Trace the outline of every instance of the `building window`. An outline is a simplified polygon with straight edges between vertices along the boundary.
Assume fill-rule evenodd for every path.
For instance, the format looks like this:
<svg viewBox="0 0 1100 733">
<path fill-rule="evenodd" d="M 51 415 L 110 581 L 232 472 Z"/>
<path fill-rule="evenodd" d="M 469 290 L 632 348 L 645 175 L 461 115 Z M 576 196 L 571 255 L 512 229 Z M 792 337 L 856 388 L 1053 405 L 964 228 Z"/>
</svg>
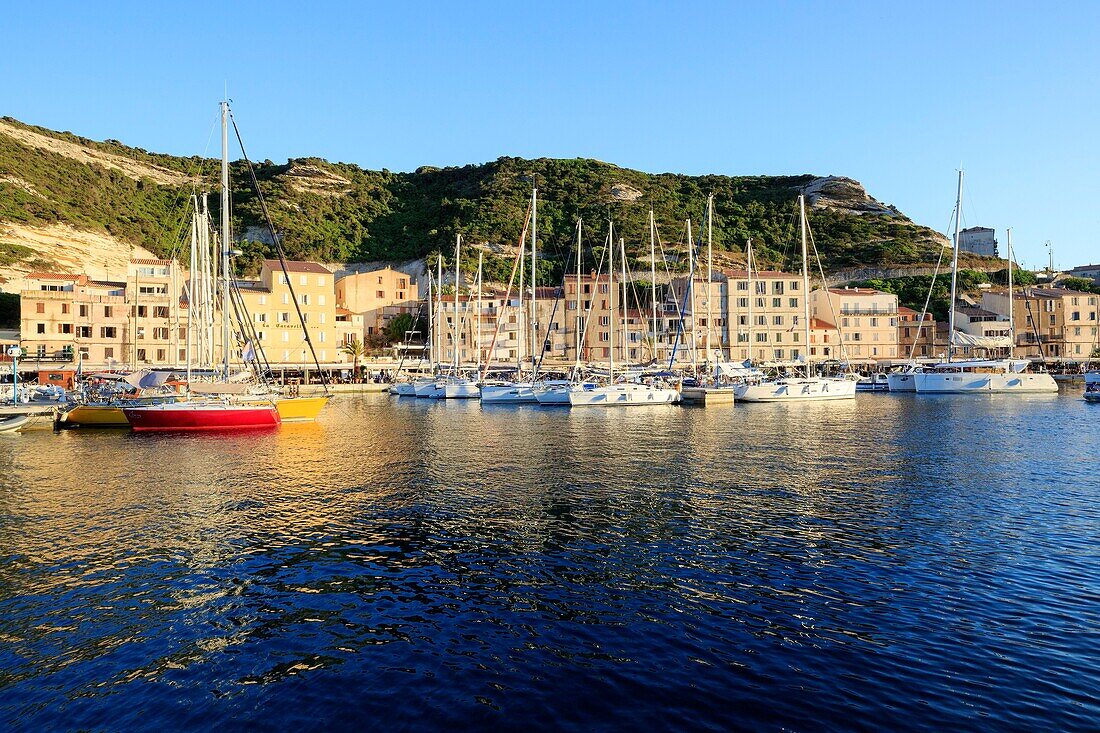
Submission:
<svg viewBox="0 0 1100 733">
<path fill-rule="evenodd" d="M 166 327 L 157 327 L 153 329 L 153 339 L 166 340 L 169 338 L 169 329 Z"/>
<path fill-rule="evenodd" d="M 303 305 L 309 305 L 309 294 L 299 294 L 299 303 Z"/>
<path fill-rule="evenodd" d="M 45 325 L 44 323 L 38 323 L 37 326 L 36 330 L 38 334 L 45 334 L 46 330 Z"/>
<path fill-rule="evenodd" d="M 137 360 L 142 362 L 147 361 L 146 353 L 146 349 L 142 348 L 136 349 Z"/>
<path fill-rule="evenodd" d="M 783 326 L 783 315 L 777 315 L 773 317 L 773 325 L 778 326 Z"/>
<path fill-rule="evenodd" d="M 157 349 L 156 354 L 156 358 L 158 362 L 162 362 L 166 361 L 166 350 L 162 348 L 163 349 Z"/>
<path fill-rule="evenodd" d="M 140 326 L 136 330 L 136 338 L 141 339 L 145 339 L 145 328 Z"/>
<path fill-rule="evenodd" d="M 299 281 L 301 286 L 306 286 L 307 284 L 307 276 L 303 274 L 304 275 L 300 275 Z"/>
<path fill-rule="evenodd" d="M 45 313 L 45 303 L 43 302 L 37 302 L 36 305 L 36 312 L 39 313 Z"/>
<path fill-rule="evenodd" d="M 154 309 L 154 318 L 165 319 L 170 318 L 169 308 L 166 306 L 156 306 Z"/>
<path fill-rule="evenodd" d="M 111 318 L 113 315 L 113 306 L 104 306 L 104 318 Z"/>
<path fill-rule="evenodd" d="M 62 313 L 65 314 L 69 314 L 70 312 L 70 304 L 66 303 L 62 303 Z"/>
<path fill-rule="evenodd" d="M 114 359 L 114 347 L 104 347 L 104 359 Z"/>
<path fill-rule="evenodd" d="M 775 308 L 781 308 L 782 299 L 780 298 L 773 298 L 772 301 L 772 307 Z"/>
<path fill-rule="evenodd" d="M 326 300 L 325 295 L 318 295 L 318 305 L 323 306 L 327 305 L 326 304 Z"/>
<path fill-rule="evenodd" d="M 116 338 L 117 334 L 117 328 L 113 326 L 106 327 L 100 327 L 100 334 L 101 338 Z"/>
<path fill-rule="evenodd" d="M 77 326 L 77 336 L 81 338 L 92 338 L 92 326 Z"/>
<path fill-rule="evenodd" d="M 59 324 L 59 333 L 64 334 L 72 334 L 73 330 L 72 324 L 64 323 L 66 324 Z"/>
<path fill-rule="evenodd" d="M 790 281 L 789 284 L 789 288 L 791 291 L 795 291 L 799 290 L 799 282 L 797 281 Z"/>
</svg>

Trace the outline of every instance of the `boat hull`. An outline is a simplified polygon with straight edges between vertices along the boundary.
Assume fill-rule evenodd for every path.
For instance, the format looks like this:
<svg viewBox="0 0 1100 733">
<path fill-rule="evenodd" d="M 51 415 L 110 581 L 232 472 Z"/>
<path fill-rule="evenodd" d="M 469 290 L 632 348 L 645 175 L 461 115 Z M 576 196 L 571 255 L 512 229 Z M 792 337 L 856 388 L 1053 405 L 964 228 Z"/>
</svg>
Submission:
<svg viewBox="0 0 1100 733">
<path fill-rule="evenodd" d="M 783 380 L 776 382 L 765 382 L 757 384 L 747 384 L 739 386 L 737 390 L 737 399 L 746 402 L 785 402 L 851 399 L 855 398 L 856 384 L 853 380 L 820 378 L 822 379 Z"/>
<path fill-rule="evenodd" d="M 260 429 L 276 427 L 281 421 L 278 410 L 272 405 L 261 406 L 245 405 L 188 405 L 184 404 L 126 408 L 122 410 L 134 431 L 212 431 Z"/>
<path fill-rule="evenodd" d="M 296 422 L 315 421 L 330 399 L 327 395 L 314 397 L 296 397 L 276 398 L 275 404 L 281 422 Z"/>
<path fill-rule="evenodd" d="M 62 415 L 61 422 L 69 426 L 110 428 L 115 427 L 122 428 L 129 427 L 129 423 L 124 413 L 125 407 L 135 407 L 177 402 L 183 400 L 178 395 L 167 397 L 143 398 L 128 401 L 124 404 L 81 404 L 74 407 Z"/>
<path fill-rule="evenodd" d="M 568 391 L 569 402 L 572 407 L 591 406 L 632 406 L 676 403 L 679 399 L 679 394 L 675 389 L 652 387 L 644 385 L 626 385 L 619 384 L 590 388 L 573 388 Z"/>
<path fill-rule="evenodd" d="M 943 373 L 928 372 L 915 374 L 915 392 L 926 394 L 1003 394 L 1055 393 L 1059 390 L 1057 384 L 1051 375 L 1044 373 L 973 373 L 959 372 Z"/>
<path fill-rule="evenodd" d="M 686 403 L 704 405 L 734 404 L 736 400 L 736 389 L 733 385 L 718 387 L 681 387 L 681 400 Z"/>
<path fill-rule="evenodd" d="M 417 398 L 433 398 L 438 397 L 442 389 L 440 385 L 433 380 L 429 381 L 414 383 L 414 393 Z"/>
<path fill-rule="evenodd" d="M 416 397 L 416 385 L 412 382 L 399 382 L 392 385 L 390 389 L 390 393 L 399 396 L 407 396 Z"/>
<path fill-rule="evenodd" d="M 888 385 L 888 391 L 893 392 L 916 392 L 916 373 L 911 372 L 900 373 L 887 375 Z"/>
<path fill-rule="evenodd" d="M 480 389 L 480 397 L 482 402 L 503 404 L 514 403 L 533 403 L 538 401 L 530 383 L 515 383 L 513 384 L 496 384 L 482 385 Z"/>
</svg>

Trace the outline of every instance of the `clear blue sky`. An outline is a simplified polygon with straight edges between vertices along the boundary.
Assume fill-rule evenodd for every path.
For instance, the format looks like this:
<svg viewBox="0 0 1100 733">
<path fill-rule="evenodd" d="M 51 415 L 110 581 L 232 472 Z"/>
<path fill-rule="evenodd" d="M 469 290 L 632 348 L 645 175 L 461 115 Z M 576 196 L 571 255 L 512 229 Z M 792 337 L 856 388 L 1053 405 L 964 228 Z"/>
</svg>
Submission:
<svg viewBox="0 0 1100 733">
<path fill-rule="evenodd" d="M 847 175 L 864 182 L 871 194 L 937 230 L 947 229 L 958 166 L 968 171 L 964 224 L 994 226 L 1004 247 L 1004 227 L 1012 226 L 1019 259 L 1032 266 L 1046 261 L 1044 240 L 1053 241 L 1057 266 L 1100 261 L 1100 214 L 1093 189 L 1100 172 L 1097 134 L 1100 129 L 1100 3 L 922 2 L 613 3 L 593 1 L 552 3 L 188 2 L 9 4 L 0 18 L 0 114 L 97 139 L 114 138 L 146 149 L 179 154 L 203 154 L 225 83 L 254 159 L 310 155 L 392 170 L 487 161 L 502 156 L 591 157 L 651 172 Z"/>
</svg>

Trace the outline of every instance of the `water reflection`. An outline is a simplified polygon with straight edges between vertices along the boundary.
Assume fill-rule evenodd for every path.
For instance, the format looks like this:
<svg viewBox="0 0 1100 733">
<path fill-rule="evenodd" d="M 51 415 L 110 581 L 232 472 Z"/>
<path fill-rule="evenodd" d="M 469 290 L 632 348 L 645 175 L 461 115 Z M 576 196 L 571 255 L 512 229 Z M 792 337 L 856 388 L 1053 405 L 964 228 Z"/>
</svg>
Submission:
<svg viewBox="0 0 1100 733">
<path fill-rule="evenodd" d="M 957 400 L 874 395 L 834 404 L 760 405 L 688 410 L 663 405 L 624 410 L 575 410 L 370 398 L 335 400 L 318 424 L 285 425 L 275 432 L 220 436 L 164 436 L 84 431 L 32 434 L 0 444 L 0 687 L 4 719 L 21 728 L 205 727 L 213 716 L 253 725 L 336 729 L 382 724 L 418 728 L 526 723 L 578 728 L 654 726 L 839 728 L 890 719 L 894 728 L 972 727 L 977 713 L 988 727 L 1083 727 L 1097 715 L 1098 560 L 1094 548 L 1097 484 L 1091 454 L 1099 433 L 1085 403 L 1063 397 Z"/>
</svg>

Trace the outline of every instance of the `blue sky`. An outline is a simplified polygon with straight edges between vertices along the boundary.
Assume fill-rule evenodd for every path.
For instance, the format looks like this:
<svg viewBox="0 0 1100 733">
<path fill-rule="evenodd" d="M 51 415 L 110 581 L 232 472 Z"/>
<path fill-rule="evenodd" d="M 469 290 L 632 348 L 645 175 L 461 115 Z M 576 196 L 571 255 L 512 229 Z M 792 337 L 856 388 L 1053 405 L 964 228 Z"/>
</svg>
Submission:
<svg viewBox="0 0 1100 733">
<path fill-rule="evenodd" d="M 1048 239 L 1060 267 L 1100 260 L 1100 214 L 1092 188 L 1100 172 L 1099 131 L 1100 3 L 899 3 L 867 2 L 667 3 L 587 2 L 217 3 L 22 3 L 4 8 L 0 31 L 4 60 L 0 83 L 0 114 L 98 139 L 111 137 L 146 149 L 187 155 L 215 152 L 206 146 L 225 83 L 254 159 L 312 155 L 390 170 L 487 161 L 502 156 L 591 157 L 651 172 L 848 175 L 865 183 L 870 193 L 930 227 L 947 230 L 958 167 L 968 172 L 964 224 L 995 227 L 1004 246 L 1004 228 L 1011 225 L 1018 258 L 1030 266 L 1045 262 Z"/>
</svg>

